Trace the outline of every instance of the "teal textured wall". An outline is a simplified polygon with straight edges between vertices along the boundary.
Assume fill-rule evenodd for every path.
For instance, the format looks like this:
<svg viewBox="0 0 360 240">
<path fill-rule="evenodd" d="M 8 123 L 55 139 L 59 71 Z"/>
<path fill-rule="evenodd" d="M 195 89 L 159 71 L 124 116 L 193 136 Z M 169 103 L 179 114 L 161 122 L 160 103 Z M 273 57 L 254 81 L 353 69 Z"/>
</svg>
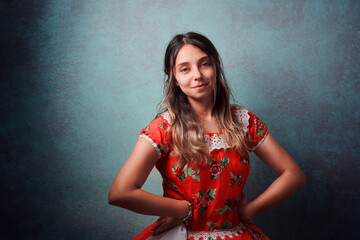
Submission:
<svg viewBox="0 0 360 240">
<path fill-rule="evenodd" d="M 360 3 L 356 1 L 173 1 L 77 1 L 63 0 L 59 1 L 1 1 L 0 6 L 0 23 L 1 131 L 1 237 L 12 239 L 130 239 L 154 221 L 154 217 L 139 215 L 107 204 L 107 193 L 118 171 L 130 154 L 140 131 L 155 116 L 157 103 L 161 100 L 163 82 L 162 63 L 166 45 L 173 35 L 189 31 L 204 33 L 214 43 L 223 59 L 225 71 L 237 102 L 247 107 L 269 125 L 270 131 L 284 148 L 295 158 L 306 174 L 307 184 L 284 204 L 256 218 L 255 223 L 273 239 L 357 239 L 360 211 L 359 200 L 360 120 Z M 253 155 L 252 170 L 246 190 L 249 199 L 256 197 L 276 178 L 275 173 Z M 154 170 L 143 188 L 157 194 L 162 194 L 160 175 Z"/>
</svg>

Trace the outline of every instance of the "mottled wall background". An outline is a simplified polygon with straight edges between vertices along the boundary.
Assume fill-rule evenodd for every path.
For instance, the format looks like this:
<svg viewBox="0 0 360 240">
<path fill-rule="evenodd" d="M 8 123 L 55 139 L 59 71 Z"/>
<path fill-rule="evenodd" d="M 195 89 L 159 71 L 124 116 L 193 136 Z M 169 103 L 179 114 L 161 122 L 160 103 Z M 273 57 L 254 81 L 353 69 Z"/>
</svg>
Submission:
<svg viewBox="0 0 360 240">
<path fill-rule="evenodd" d="M 128 157 L 141 129 L 155 117 L 157 103 L 161 100 L 163 78 L 162 67 L 163 55 L 168 42 L 175 33 L 190 31 L 202 32 L 212 40 L 222 56 L 226 73 L 236 99 L 267 123 L 271 132 L 282 146 L 295 158 L 307 176 L 307 184 L 286 203 L 256 218 L 255 223 L 274 239 L 359 239 L 359 218 L 360 104 L 360 5 L 358 1 L 162 1 L 1 1 L 0 28 L 1 126 L 1 239 L 130 239 L 153 221 L 156 217 L 142 216 L 107 204 L 107 194 L 116 174 Z M 277 175 L 253 155 L 252 170 L 246 190 L 249 200 L 264 191 Z M 154 170 L 143 188 L 157 194 L 162 194 L 160 176 Z"/>
</svg>

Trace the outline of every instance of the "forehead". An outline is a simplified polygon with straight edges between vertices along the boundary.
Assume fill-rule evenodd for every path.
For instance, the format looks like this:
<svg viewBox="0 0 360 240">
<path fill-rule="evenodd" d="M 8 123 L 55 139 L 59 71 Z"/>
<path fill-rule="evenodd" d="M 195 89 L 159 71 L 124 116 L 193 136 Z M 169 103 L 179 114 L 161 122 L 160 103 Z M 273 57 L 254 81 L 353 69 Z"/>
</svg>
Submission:
<svg viewBox="0 0 360 240">
<path fill-rule="evenodd" d="M 189 44 L 185 44 L 185 45 L 181 47 L 176 58 L 175 63 L 176 65 L 183 62 L 195 62 L 202 58 L 209 56 L 199 48 L 193 45 Z"/>
</svg>

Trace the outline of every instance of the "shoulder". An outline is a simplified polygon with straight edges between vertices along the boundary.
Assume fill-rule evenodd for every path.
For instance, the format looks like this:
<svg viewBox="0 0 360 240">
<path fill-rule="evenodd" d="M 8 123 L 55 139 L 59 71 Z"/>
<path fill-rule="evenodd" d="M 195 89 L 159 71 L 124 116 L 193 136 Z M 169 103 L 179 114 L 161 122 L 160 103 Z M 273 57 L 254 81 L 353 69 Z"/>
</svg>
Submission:
<svg viewBox="0 0 360 240">
<path fill-rule="evenodd" d="M 166 130 L 168 129 L 169 124 L 167 119 L 166 114 L 160 114 L 160 115 L 150 122 L 146 127 L 141 130 L 139 134 L 139 138 L 144 138 L 150 142 L 154 147 L 158 154 L 159 158 L 167 154 L 167 153 L 169 149 L 170 135 L 168 134 Z"/>
<path fill-rule="evenodd" d="M 166 130 L 168 128 L 170 120 L 170 116 L 168 111 L 165 111 L 158 114 L 157 115 L 147 126 L 148 128 L 157 129 L 161 131 L 162 130 Z"/>
<path fill-rule="evenodd" d="M 248 137 L 248 141 L 250 141 L 246 144 L 248 145 L 249 149 L 254 150 L 261 145 L 261 144 L 265 139 L 268 133 L 267 125 L 258 117 L 247 109 L 243 107 L 234 105 L 233 107 L 232 105 L 232 112 L 234 120 L 235 121 L 240 125 L 244 132 Z"/>
<path fill-rule="evenodd" d="M 260 122 L 262 122 L 254 113 L 250 111 L 246 108 L 241 106 L 236 105 L 232 105 L 232 113 L 234 120 L 236 120 L 242 127 L 245 132 L 249 130 L 249 128 L 259 125 Z"/>
<path fill-rule="evenodd" d="M 162 112 L 159 114 L 158 113 L 158 118 L 162 119 L 160 120 L 162 121 L 169 125 L 171 122 L 171 118 L 168 110 L 166 110 Z"/>
</svg>

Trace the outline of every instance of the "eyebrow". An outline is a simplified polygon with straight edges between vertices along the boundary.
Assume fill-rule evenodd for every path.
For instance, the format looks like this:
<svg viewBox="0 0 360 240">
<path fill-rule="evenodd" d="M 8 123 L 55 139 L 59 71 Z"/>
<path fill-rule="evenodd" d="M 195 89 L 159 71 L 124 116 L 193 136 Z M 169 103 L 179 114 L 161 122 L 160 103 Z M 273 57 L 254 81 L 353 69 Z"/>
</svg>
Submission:
<svg viewBox="0 0 360 240">
<path fill-rule="evenodd" d="M 198 60 L 198 62 L 202 61 L 206 59 L 209 59 L 209 56 L 205 56 L 201 58 Z M 178 66 L 187 64 L 190 62 L 181 62 L 183 63 L 179 63 L 176 67 L 178 67 Z"/>
</svg>

